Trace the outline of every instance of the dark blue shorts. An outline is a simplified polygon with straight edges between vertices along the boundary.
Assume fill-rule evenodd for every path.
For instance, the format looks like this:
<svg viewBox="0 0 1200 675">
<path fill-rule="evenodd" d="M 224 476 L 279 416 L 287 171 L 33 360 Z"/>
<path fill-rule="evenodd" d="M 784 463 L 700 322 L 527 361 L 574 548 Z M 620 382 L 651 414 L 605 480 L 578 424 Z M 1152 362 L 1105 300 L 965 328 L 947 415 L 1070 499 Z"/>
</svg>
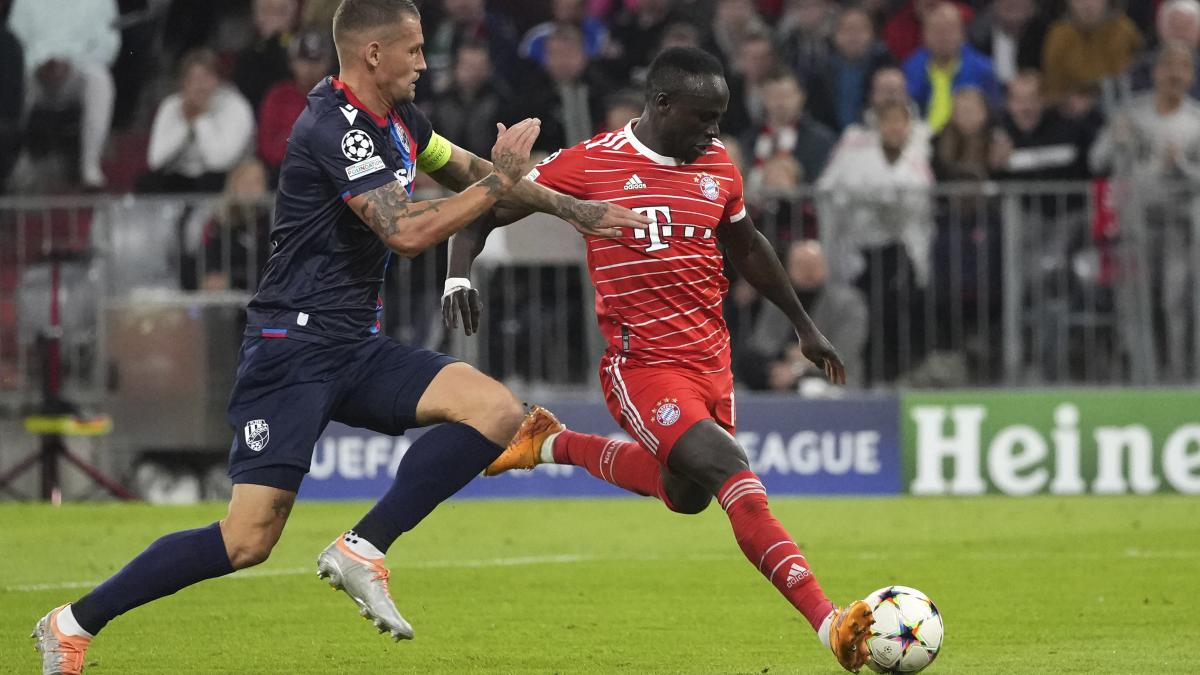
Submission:
<svg viewBox="0 0 1200 675">
<path fill-rule="evenodd" d="M 250 483 L 297 491 L 311 464 L 313 449 L 330 420 L 395 436 L 416 425 L 416 405 L 437 373 L 456 359 L 436 352 L 406 346 L 386 337 L 373 337 L 354 343 L 321 344 L 289 338 L 253 337 L 244 338 L 227 417 L 235 435 L 231 450 L 229 473 L 234 483 Z"/>
</svg>

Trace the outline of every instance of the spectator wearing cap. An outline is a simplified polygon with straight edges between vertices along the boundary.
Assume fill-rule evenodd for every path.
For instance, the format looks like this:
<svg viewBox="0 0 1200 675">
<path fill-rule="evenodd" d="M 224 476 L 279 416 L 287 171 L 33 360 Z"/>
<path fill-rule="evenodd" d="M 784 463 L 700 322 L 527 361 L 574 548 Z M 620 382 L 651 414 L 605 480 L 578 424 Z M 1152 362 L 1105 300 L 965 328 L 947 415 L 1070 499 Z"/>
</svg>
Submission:
<svg viewBox="0 0 1200 675">
<path fill-rule="evenodd" d="M 235 88 L 221 81 L 216 54 L 208 50 L 196 50 L 184 56 L 180 65 L 179 90 L 163 99 L 154 117 L 148 151 L 150 173 L 139 179 L 138 190 L 149 192 L 217 192 L 222 188 L 226 175 L 244 156 L 250 148 L 254 132 L 254 112 L 246 99 Z"/>
<path fill-rule="evenodd" d="M 79 104 L 82 108 L 79 170 L 81 183 L 87 188 L 100 188 L 107 182 L 100 165 L 101 154 L 109 133 L 115 99 L 115 84 L 110 70 L 122 41 L 117 27 L 118 9 L 116 0 L 14 0 L 7 25 L 22 45 L 28 86 L 26 108 L 60 110 Z"/>
<path fill-rule="evenodd" d="M 1069 0 L 1067 16 L 1052 25 L 1043 48 L 1042 65 L 1046 94 L 1055 105 L 1064 102 L 1068 96 L 1122 73 L 1131 65 L 1136 54 L 1143 46 L 1142 38 L 1133 22 L 1120 10 L 1110 8 L 1108 0 Z"/>
<path fill-rule="evenodd" d="M 1156 28 L 1159 44 L 1178 44 L 1195 52 L 1200 46 L 1200 0 L 1169 0 L 1161 5 L 1157 15 Z M 1130 69 L 1129 74 L 1130 87 L 1133 92 L 1140 93 L 1153 89 L 1153 72 L 1158 55 L 1152 52 L 1141 55 Z M 1189 95 L 1194 99 L 1200 100 L 1200 59 L 1196 59 L 1197 70 Z"/>
<path fill-rule="evenodd" d="M 571 25 L 577 27 L 583 35 L 585 52 L 590 60 L 600 58 L 608 37 L 608 30 L 605 24 L 597 18 L 585 15 L 585 0 L 552 0 L 552 19 L 534 26 L 524 35 L 518 49 L 519 56 L 541 65 L 545 65 L 545 42 L 557 25 Z"/>
<path fill-rule="evenodd" d="M 297 0 L 254 0 L 253 9 L 254 42 L 236 55 L 232 80 L 253 109 L 257 110 L 266 92 L 278 82 L 290 76 L 288 45 L 293 38 L 298 14 Z"/>
<path fill-rule="evenodd" d="M 999 89 L 992 62 L 966 42 L 962 14 L 954 4 L 945 2 L 934 7 L 926 16 L 924 24 L 924 47 L 914 52 L 904 64 L 904 71 L 910 96 L 920 107 L 931 129 L 936 133 L 948 123 L 952 114 L 954 93 L 961 89 L 971 87 L 979 89 L 991 103 L 999 100 Z"/>
<path fill-rule="evenodd" d="M 439 132 L 461 147 L 481 157 L 489 156 L 496 137 L 496 121 L 502 119 L 511 104 L 511 94 L 503 83 L 492 78 L 492 66 L 487 46 L 479 42 L 466 42 L 459 46 L 454 65 L 452 86 L 434 97 L 429 117 L 437 121 Z"/>
<path fill-rule="evenodd" d="M 307 96 L 310 90 L 329 74 L 333 66 L 333 50 L 326 31 L 312 29 L 301 32 L 289 43 L 289 64 L 292 75 L 291 79 L 277 83 L 264 97 L 258 113 L 257 150 L 272 178 L 276 176 L 287 149 L 287 143 L 294 123 L 307 104 Z"/>
</svg>

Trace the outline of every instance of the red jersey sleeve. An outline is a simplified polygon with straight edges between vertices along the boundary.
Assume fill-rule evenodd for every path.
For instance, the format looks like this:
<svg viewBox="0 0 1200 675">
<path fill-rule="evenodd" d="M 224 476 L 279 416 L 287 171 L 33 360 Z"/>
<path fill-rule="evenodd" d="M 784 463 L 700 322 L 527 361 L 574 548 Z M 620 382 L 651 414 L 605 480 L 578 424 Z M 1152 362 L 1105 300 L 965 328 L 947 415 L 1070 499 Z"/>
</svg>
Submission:
<svg viewBox="0 0 1200 675">
<path fill-rule="evenodd" d="M 732 170 L 732 184 L 729 189 L 730 194 L 721 221 L 727 223 L 735 223 L 746 217 L 747 213 L 743 193 L 743 178 L 737 167 L 733 165 Z"/>
<path fill-rule="evenodd" d="M 586 179 L 584 169 L 586 150 L 583 143 L 554 152 L 534 167 L 526 177 L 548 188 L 580 199 L 585 198 L 585 189 Z"/>
</svg>

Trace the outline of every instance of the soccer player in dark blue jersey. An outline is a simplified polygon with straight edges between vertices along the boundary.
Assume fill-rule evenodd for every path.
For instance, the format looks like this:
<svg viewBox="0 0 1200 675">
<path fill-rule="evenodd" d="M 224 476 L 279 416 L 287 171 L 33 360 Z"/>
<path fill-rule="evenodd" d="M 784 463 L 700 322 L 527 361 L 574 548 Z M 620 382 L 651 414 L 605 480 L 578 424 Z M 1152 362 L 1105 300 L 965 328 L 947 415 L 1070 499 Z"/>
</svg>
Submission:
<svg viewBox="0 0 1200 675">
<path fill-rule="evenodd" d="M 112 577 L 75 602 L 50 611 L 33 630 L 45 673 L 80 673 L 89 642 L 113 617 L 203 580 L 262 563 L 279 539 L 318 438 L 330 419 L 396 436 L 409 428 L 438 424 L 412 445 L 399 465 L 393 486 L 353 528 L 338 536 L 317 558 L 318 574 L 352 597 L 360 612 L 398 640 L 414 634 L 391 600 L 383 557 L 391 544 L 493 461 L 522 424 L 522 406 L 506 387 L 448 356 L 400 344 L 379 334 L 380 288 L 391 253 L 413 256 L 442 241 L 500 202 L 558 215 L 586 234 L 615 235 L 624 227 L 646 226 L 650 220 L 613 204 L 577 200 L 521 179 L 540 122 L 528 119 L 499 132 L 490 163 L 440 138 L 412 101 L 416 81 L 425 67 L 420 15 L 410 0 L 343 0 L 332 25 L 340 63 L 339 75 L 316 85 L 294 127 L 281 171 L 272 241 L 274 248 L 248 312 L 248 321 L 227 417 L 235 432 L 229 468 L 234 485 L 227 517 L 206 527 L 169 534 L 157 540 Z M 413 203 L 410 183 L 420 169 L 458 193 L 447 198 Z"/>
</svg>

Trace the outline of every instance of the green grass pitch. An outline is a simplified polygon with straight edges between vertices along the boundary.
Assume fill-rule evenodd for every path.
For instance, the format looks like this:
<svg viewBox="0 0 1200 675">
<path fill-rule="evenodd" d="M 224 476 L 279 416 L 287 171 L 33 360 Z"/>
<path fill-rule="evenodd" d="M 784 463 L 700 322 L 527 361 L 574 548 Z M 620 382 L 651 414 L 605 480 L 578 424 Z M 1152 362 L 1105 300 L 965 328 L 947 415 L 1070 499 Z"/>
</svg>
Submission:
<svg viewBox="0 0 1200 675">
<path fill-rule="evenodd" d="M 719 507 L 693 517 L 670 514 L 652 500 L 451 501 L 394 546 L 389 555 L 394 595 L 418 639 L 398 645 L 377 634 L 343 594 L 331 592 L 314 574 L 315 553 L 363 513 L 363 503 L 300 503 L 272 559 L 255 570 L 197 586 L 134 611 L 112 623 L 89 651 L 87 673 L 721 673 L 840 673 L 807 624 L 741 556 Z M 1194 600 L 1200 596 L 1200 502 L 1198 498 L 1158 496 L 1105 498 L 851 499 L 772 499 L 774 512 L 800 541 L 819 579 L 835 603 L 863 596 L 883 584 L 902 583 L 925 590 L 937 602 L 946 620 L 945 650 L 927 673 L 1194 673 L 1200 670 Z M 202 525 L 222 516 L 223 506 L 74 505 L 0 505 L 0 627 L 0 673 L 39 672 L 29 632 L 41 613 L 82 593 L 86 584 L 106 577 L 163 532 Z"/>
</svg>

